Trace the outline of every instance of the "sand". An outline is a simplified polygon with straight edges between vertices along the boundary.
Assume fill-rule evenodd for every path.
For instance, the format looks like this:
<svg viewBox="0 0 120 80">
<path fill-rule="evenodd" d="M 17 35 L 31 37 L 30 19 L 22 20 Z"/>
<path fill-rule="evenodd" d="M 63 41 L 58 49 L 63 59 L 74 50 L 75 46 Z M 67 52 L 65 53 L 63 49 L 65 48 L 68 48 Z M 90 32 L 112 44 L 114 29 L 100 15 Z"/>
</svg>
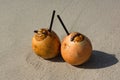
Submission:
<svg viewBox="0 0 120 80">
<path fill-rule="evenodd" d="M 120 1 L 118 0 L 63 0 L 0 0 L 0 80 L 120 80 L 120 67 L 119 69 L 120 64 L 119 59 L 120 61 L 120 46 L 119 42 L 120 38 Z M 91 41 L 92 42 L 93 50 L 92 56 L 88 62 L 80 66 L 73 66 L 67 63 L 62 59 L 60 55 L 57 57 L 53 59 L 49 60 L 45 60 L 38 56 L 33 53 L 31 46 L 31 41 L 34 34 L 33 31 L 40 28 L 49 28 L 52 12 L 54 10 L 56 10 L 56 15 L 59 14 L 63 20 L 69 32 L 78 32 L 82 33 L 88 37 Z M 53 29 L 57 34 L 60 38 L 62 40 L 66 35 L 66 34 L 56 16 L 54 22 L 52 30 Z"/>
</svg>

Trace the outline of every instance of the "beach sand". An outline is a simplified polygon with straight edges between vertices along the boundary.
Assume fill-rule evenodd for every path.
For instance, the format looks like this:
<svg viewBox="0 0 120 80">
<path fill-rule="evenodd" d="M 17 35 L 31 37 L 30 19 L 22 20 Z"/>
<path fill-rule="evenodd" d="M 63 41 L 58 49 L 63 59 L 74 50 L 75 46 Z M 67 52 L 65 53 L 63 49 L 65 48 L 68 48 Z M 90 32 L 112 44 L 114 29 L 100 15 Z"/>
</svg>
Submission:
<svg viewBox="0 0 120 80">
<path fill-rule="evenodd" d="M 118 0 L 63 0 L 0 0 L 0 80 L 120 80 L 120 67 L 119 69 L 120 64 L 119 59 L 120 61 L 120 42 L 119 44 L 120 38 L 120 1 Z M 60 55 L 54 58 L 49 60 L 45 60 L 38 56 L 32 51 L 31 44 L 32 38 L 34 34 L 34 30 L 41 28 L 49 28 L 51 18 L 53 9 L 54 10 L 56 10 L 55 21 L 54 19 L 53 27 L 52 29 L 56 32 L 59 37 L 61 41 L 67 35 L 65 32 L 56 16 L 58 14 L 60 15 L 66 26 L 69 32 L 79 32 L 85 35 L 91 40 L 93 48 L 92 56 L 88 62 L 80 66 L 73 66 L 65 62 Z"/>
</svg>

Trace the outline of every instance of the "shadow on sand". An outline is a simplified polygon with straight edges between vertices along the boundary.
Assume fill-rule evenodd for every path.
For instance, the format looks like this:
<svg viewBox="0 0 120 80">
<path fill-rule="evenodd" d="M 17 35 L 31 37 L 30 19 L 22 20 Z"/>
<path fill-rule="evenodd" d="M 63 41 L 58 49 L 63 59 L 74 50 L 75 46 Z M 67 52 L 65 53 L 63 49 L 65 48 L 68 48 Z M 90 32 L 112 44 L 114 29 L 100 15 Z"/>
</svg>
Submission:
<svg viewBox="0 0 120 80">
<path fill-rule="evenodd" d="M 95 50 L 94 50 L 92 55 L 89 61 L 79 66 L 75 66 L 75 67 L 80 68 L 95 69 L 96 69 L 108 67 L 113 65 L 117 63 L 118 61 L 118 60 L 115 56 L 114 54 L 110 54 L 103 52 Z"/>
<path fill-rule="evenodd" d="M 58 55 L 58 56 L 55 57 L 51 59 L 49 59 L 49 61 L 56 62 L 65 62 L 62 57 L 60 52 Z"/>
<path fill-rule="evenodd" d="M 87 60 L 87 62 L 83 64 L 78 66 L 74 66 L 74 67 L 79 68 L 94 69 L 96 69 L 108 67 L 113 65 L 117 63 L 118 61 L 118 59 L 116 58 L 114 54 L 111 54 L 99 51 L 95 50 L 93 50 L 91 58 L 90 58 L 88 62 Z M 37 66 L 42 64 L 41 60 L 43 59 L 39 57 L 32 53 L 29 53 L 26 58 L 27 63 L 29 63 L 33 65 Z M 54 58 L 48 60 L 48 61 L 55 62 L 65 62 L 61 56 L 61 54 L 60 54 Z"/>
</svg>

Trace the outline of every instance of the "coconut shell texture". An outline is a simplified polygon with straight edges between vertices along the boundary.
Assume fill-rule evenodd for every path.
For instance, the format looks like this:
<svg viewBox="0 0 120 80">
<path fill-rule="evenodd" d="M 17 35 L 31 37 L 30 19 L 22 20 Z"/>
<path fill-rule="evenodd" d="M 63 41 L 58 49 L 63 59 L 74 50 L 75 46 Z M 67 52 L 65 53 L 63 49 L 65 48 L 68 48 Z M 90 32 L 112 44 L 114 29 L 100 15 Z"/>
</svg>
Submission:
<svg viewBox="0 0 120 80">
<path fill-rule="evenodd" d="M 32 39 L 32 48 L 35 53 L 36 54 L 40 56 L 45 59 L 48 59 L 53 58 L 59 54 L 60 52 L 60 41 L 57 35 L 54 31 L 49 32 L 48 29 L 42 29 L 38 30 L 38 32 L 37 34 L 36 32 Z"/>
<path fill-rule="evenodd" d="M 90 57 L 92 53 L 92 46 L 90 41 L 85 35 L 79 33 L 80 34 L 79 37 L 80 38 L 76 38 L 78 37 L 78 35 L 76 36 L 74 35 L 78 34 L 78 32 L 75 32 L 71 33 L 63 39 L 61 46 L 61 54 L 64 60 L 70 64 L 73 65 L 80 65 L 86 62 Z M 74 37 L 74 40 L 73 38 Z"/>
</svg>

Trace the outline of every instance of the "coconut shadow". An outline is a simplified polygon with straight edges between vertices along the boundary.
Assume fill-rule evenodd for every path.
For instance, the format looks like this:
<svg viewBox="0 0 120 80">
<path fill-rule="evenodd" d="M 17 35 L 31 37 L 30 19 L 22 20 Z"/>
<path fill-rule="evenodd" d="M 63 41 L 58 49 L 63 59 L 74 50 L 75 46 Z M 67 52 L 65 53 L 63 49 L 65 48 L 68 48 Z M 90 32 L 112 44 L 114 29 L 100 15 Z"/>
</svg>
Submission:
<svg viewBox="0 0 120 80">
<path fill-rule="evenodd" d="M 108 67 L 113 65 L 117 63 L 118 61 L 118 60 L 115 56 L 114 54 L 109 54 L 101 51 L 93 50 L 92 55 L 90 59 L 90 60 L 83 64 L 78 66 L 76 66 L 74 67 L 81 68 L 92 69 L 96 69 Z"/>
<path fill-rule="evenodd" d="M 54 62 L 65 62 L 62 57 L 60 52 L 56 57 L 49 59 L 47 60 Z"/>
</svg>

